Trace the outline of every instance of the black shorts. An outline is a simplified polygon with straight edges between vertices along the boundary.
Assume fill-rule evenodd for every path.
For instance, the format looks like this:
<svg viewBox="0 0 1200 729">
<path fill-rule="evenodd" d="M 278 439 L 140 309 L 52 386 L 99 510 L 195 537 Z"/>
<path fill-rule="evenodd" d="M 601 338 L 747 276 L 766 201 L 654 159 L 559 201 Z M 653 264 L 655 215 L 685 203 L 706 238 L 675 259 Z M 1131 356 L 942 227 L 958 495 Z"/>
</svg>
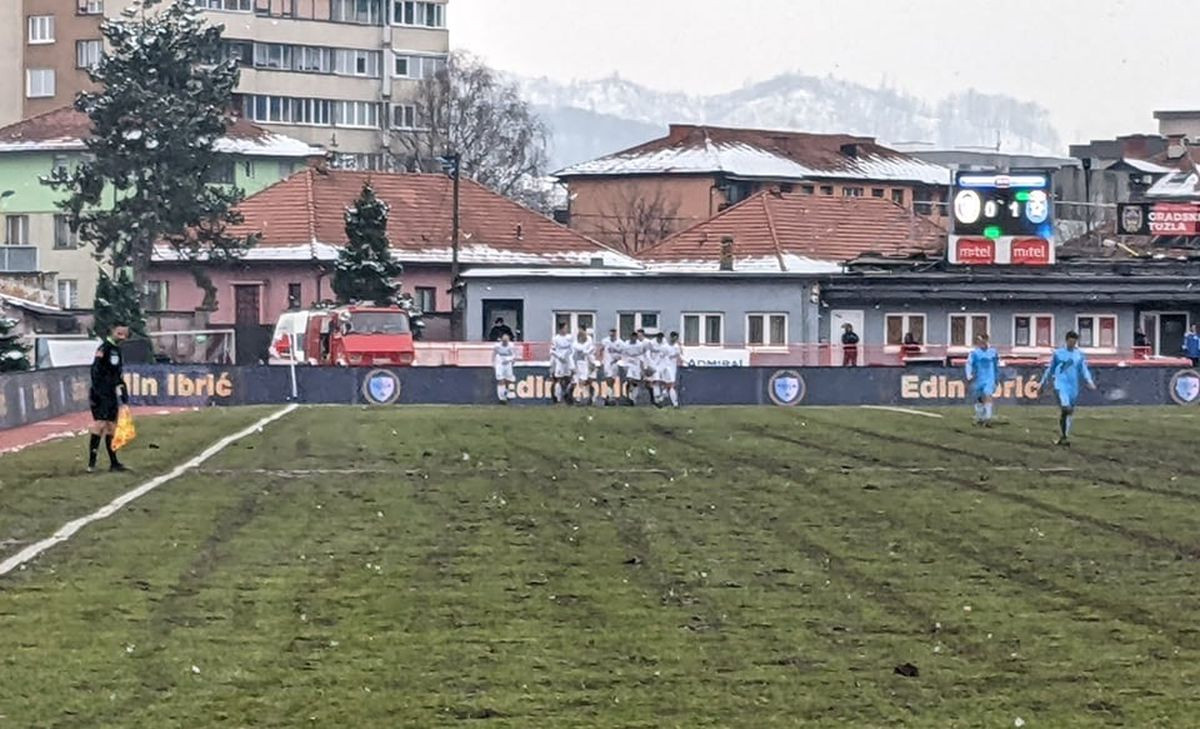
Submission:
<svg viewBox="0 0 1200 729">
<path fill-rule="evenodd" d="M 114 422 L 118 420 L 119 400 L 115 395 L 111 397 L 98 397 L 94 392 L 90 396 L 90 406 L 91 414 L 94 420 L 100 422 Z"/>
</svg>

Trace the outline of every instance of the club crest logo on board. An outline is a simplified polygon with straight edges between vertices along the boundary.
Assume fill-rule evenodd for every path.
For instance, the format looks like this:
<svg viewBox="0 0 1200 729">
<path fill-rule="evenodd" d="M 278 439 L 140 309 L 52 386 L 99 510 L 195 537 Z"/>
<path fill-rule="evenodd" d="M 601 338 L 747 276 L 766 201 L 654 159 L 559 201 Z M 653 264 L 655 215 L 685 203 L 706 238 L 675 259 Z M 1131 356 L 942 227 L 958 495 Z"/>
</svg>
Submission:
<svg viewBox="0 0 1200 729">
<path fill-rule="evenodd" d="M 366 375 L 362 386 L 362 393 L 367 403 L 375 405 L 390 405 L 397 401 L 401 393 L 401 384 L 399 378 L 392 372 L 385 370 L 373 370 Z"/>
<path fill-rule="evenodd" d="M 782 370 L 774 373 L 768 382 L 768 395 L 773 403 L 780 406 L 794 406 L 799 404 L 804 398 L 806 394 L 806 387 L 804 379 L 796 370 Z"/>
<path fill-rule="evenodd" d="M 1200 401 L 1200 373 L 1195 370 L 1182 370 L 1175 373 L 1170 382 L 1170 396 L 1178 405 L 1193 405 Z"/>
</svg>

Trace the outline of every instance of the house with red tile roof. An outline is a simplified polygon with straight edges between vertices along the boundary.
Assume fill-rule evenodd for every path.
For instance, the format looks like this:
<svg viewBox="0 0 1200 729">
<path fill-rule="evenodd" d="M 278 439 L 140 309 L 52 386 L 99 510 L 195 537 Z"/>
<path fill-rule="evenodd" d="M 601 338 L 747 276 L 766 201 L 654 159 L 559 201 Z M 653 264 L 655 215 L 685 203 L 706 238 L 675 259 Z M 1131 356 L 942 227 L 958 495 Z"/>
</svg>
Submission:
<svg viewBox="0 0 1200 729">
<path fill-rule="evenodd" d="M 944 196 L 950 181 L 950 169 L 880 145 L 872 137 L 673 124 L 666 136 L 601 158 L 573 165 L 555 174 L 568 187 L 570 226 L 590 236 L 631 253 L 708 218 L 764 189 L 781 188 L 786 191 L 824 197 L 866 197 L 889 200 L 926 216 L 941 216 Z"/>
<path fill-rule="evenodd" d="M 217 307 L 209 321 L 222 325 L 254 325 L 274 323 L 280 312 L 332 298 L 331 279 L 338 253 L 346 241 L 344 213 L 368 180 L 390 209 L 388 233 L 395 259 L 404 265 L 401 290 L 412 295 L 425 311 L 447 316 L 451 310 L 450 292 L 453 227 L 453 182 L 448 176 L 433 174 L 400 174 L 308 168 L 246 199 L 240 207 L 245 222 L 229 230 L 235 235 L 259 234 L 259 243 L 236 263 L 208 270 L 218 290 Z M 460 182 L 460 231 L 459 260 L 462 268 L 527 266 L 549 268 L 633 269 L 641 266 L 636 260 L 591 240 L 466 178 Z M 175 260 L 165 246 L 156 252 L 151 278 L 163 282 L 169 293 L 169 309 L 185 311 L 193 309 L 202 301 L 202 292 L 194 284 L 186 262 Z M 436 316 L 427 334 L 433 339 L 442 333 L 448 318 Z"/>
</svg>

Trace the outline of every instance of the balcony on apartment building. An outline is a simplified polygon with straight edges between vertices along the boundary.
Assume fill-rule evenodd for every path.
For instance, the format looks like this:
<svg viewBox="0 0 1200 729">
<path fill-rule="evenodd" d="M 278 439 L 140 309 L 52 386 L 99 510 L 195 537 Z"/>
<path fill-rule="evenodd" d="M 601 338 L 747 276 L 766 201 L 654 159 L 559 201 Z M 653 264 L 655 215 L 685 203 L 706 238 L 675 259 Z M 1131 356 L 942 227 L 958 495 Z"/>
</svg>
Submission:
<svg viewBox="0 0 1200 729">
<path fill-rule="evenodd" d="M 198 4 L 201 8 L 220 11 L 253 13 L 262 16 L 303 20 L 314 20 L 379 26 L 387 24 L 405 27 L 444 29 L 446 25 L 445 2 L 402 0 L 199 0 Z"/>
</svg>

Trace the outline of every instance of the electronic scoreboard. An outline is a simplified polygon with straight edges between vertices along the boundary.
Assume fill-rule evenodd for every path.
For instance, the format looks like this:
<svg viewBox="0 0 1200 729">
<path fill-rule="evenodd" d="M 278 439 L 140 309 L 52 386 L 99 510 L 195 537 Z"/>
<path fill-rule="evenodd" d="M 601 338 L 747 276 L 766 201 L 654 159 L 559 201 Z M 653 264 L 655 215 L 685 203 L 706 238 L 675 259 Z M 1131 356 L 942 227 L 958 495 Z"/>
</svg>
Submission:
<svg viewBox="0 0 1200 729">
<path fill-rule="evenodd" d="M 1045 171 L 995 172 L 961 171 L 956 173 L 950 212 L 953 226 L 948 253 L 950 263 L 969 265 L 1011 264 L 1016 265 L 1048 265 L 1054 261 L 1053 228 L 1053 210 L 1050 175 Z"/>
</svg>

